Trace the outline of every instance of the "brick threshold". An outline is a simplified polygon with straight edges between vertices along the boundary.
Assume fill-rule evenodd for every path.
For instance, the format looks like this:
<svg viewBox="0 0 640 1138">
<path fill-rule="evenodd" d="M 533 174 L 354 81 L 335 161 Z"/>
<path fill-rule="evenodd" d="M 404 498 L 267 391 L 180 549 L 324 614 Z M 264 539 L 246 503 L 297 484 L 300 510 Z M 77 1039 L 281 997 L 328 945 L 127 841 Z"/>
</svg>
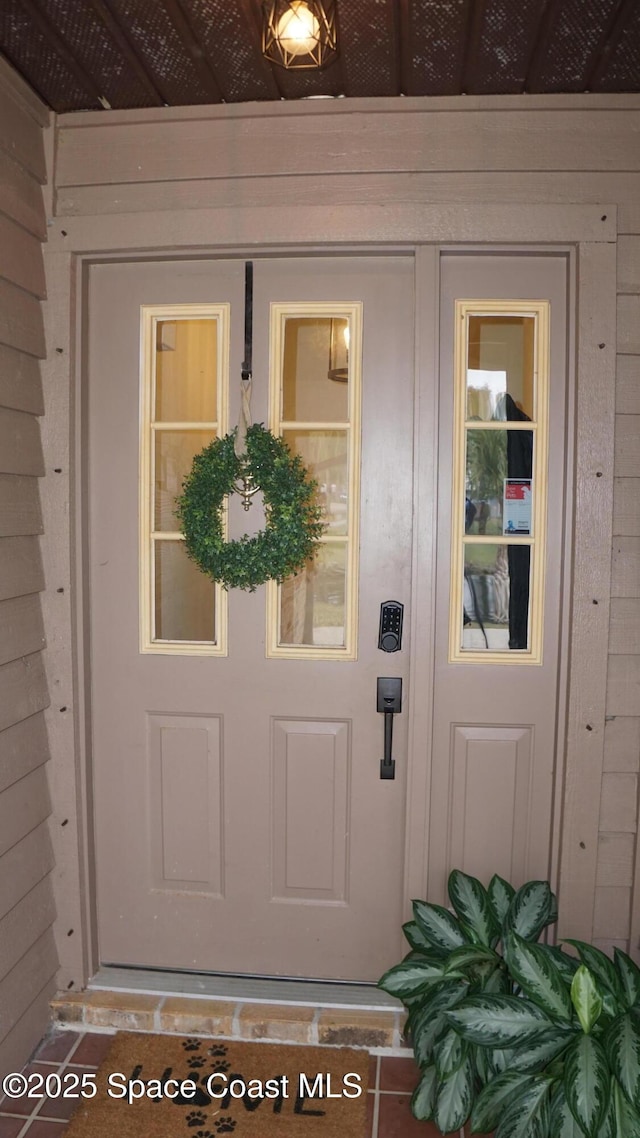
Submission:
<svg viewBox="0 0 640 1138">
<path fill-rule="evenodd" d="M 411 1054 L 403 1040 L 404 1012 L 392 1007 L 369 1008 L 299 1002 L 271 1002 L 234 996 L 230 999 L 182 994 L 160 994 L 143 990 L 127 991 L 92 987 L 80 993 L 59 993 L 52 1002 L 53 1019 L 59 1026 L 76 1031 L 99 1030 L 110 1032 L 122 1030 L 219 1037 L 238 1040 L 316 1045 L 361 1047 L 380 1054 L 406 1056 Z"/>
</svg>

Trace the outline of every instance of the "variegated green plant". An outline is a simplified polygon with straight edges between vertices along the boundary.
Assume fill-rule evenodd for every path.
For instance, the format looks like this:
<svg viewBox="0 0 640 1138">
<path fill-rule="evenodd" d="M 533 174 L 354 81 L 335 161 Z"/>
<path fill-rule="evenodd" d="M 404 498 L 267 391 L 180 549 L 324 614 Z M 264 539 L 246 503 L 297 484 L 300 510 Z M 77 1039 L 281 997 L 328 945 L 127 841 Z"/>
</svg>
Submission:
<svg viewBox="0 0 640 1138">
<path fill-rule="evenodd" d="M 411 952 L 380 979 L 379 986 L 402 1001 L 408 1009 L 408 1027 L 421 1077 L 411 1102 L 415 1117 L 433 1121 L 444 1135 L 469 1124 L 469 1133 L 495 1132 L 495 1138 L 640 1138 L 640 970 L 627 954 L 615 948 L 613 960 L 593 946 L 577 940 L 568 941 L 577 955 L 566 953 L 559 947 L 537 942 L 544 929 L 557 920 L 557 902 L 547 882 L 532 880 L 518 890 L 496 875 L 486 889 L 477 879 L 454 869 L 447 887 L 452 909 L 420 901 L 413 902 L 414 919 L 403 927 Z"/>
</svg>

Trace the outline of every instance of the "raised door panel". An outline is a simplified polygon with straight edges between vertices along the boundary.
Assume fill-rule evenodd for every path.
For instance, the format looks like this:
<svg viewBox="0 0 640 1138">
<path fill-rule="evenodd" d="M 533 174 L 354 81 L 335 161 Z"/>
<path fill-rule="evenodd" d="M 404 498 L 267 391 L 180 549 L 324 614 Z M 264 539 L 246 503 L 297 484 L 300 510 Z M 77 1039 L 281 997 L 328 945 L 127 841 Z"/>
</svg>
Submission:
<svg viewBox="0 0 640 1138">
<path fill-rule="evenodd" d="M 273 723 L 272 839 L 273 843 L 273 899 L 297 898 L 312 902 L 346 902 L 348 887 L 349 837 L 349 792 L 351 759 L 351 726 L 349 722 L 337 722 L 277 720 Z"/>
<path fill-rule="evenodd" d="M 482 727 L 456 725 L 452 730 L 450 805 L 451 824 L 449 857 L 450 865 L 488 881 L 495 872 L 509 880 L 522 880 L 527 862 L 528 833 L 531 801 L 532 728 Z"/>
<path fill-rule="evenodd" d="M 168 716 L 153 714 L 148 716 L 147 729 L 149 772 L 149 803 L 151 822 L 151 841 L 152 877 L 156 888 L 176 892 L 192 891 L 220 895 L 223 889 L 223 797 L 221 777 L 221 748 L 222 718 L 217 716 Z"/>
</svg>

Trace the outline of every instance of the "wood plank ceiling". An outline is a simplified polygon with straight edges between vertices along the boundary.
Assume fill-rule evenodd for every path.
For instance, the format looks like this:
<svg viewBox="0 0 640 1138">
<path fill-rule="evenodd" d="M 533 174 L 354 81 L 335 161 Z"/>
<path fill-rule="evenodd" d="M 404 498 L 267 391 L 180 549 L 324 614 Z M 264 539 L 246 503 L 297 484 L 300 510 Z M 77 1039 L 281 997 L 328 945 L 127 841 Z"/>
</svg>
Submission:
<svg viewBox="0 0 640 1138">
<path fill-rule="evenodd" d="M 259 0 L 0 0 L 0 50 L 49 106 L 58 112 L 107 108 L 130 108 L 291 99 L 314 96 L 378 96 L 640 91 L 640 0 L 337 0 L 339 58 L 323 72 L 290 72 L 264 61 L 261 51 L 261 10 Z"/>
</svg>

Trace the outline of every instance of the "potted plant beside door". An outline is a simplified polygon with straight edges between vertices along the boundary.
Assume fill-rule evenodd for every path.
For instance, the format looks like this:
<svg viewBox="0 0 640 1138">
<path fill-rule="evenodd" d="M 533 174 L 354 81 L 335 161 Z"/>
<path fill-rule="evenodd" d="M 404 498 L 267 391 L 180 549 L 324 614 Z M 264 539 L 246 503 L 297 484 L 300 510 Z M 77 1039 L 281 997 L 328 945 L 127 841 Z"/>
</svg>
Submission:
<svg viewBox="0 0 640 1138">
<path fill-rule="evenodd" d="M 417 1119 L 432 1120 L 443 1135 L 465 1127 L 465 1134 L 495 1132 L 495 1138 L 640 1138 L 640 970 L 627 954 L 615 948 L 613 959 L 586 942 L 569 940 L 578 956 L 570 955 L 560 947 L 538 942 L 543 930 L 557 920 L 557 901 L 547 882 L 532 880 L 517 890 L 496 874 L 486 888 L 475 878 L 454 869 L 449 878 L 448 889 L 452 910 L 422 901 L 413 902 L 414 919 L 403 926 L 411 952 L 379 980 L 379 987 L 402 1000 L 408 1010 L 408 1027 L 421 1077 L 412 1098 L 412 1110 Z"/>
</svg>

